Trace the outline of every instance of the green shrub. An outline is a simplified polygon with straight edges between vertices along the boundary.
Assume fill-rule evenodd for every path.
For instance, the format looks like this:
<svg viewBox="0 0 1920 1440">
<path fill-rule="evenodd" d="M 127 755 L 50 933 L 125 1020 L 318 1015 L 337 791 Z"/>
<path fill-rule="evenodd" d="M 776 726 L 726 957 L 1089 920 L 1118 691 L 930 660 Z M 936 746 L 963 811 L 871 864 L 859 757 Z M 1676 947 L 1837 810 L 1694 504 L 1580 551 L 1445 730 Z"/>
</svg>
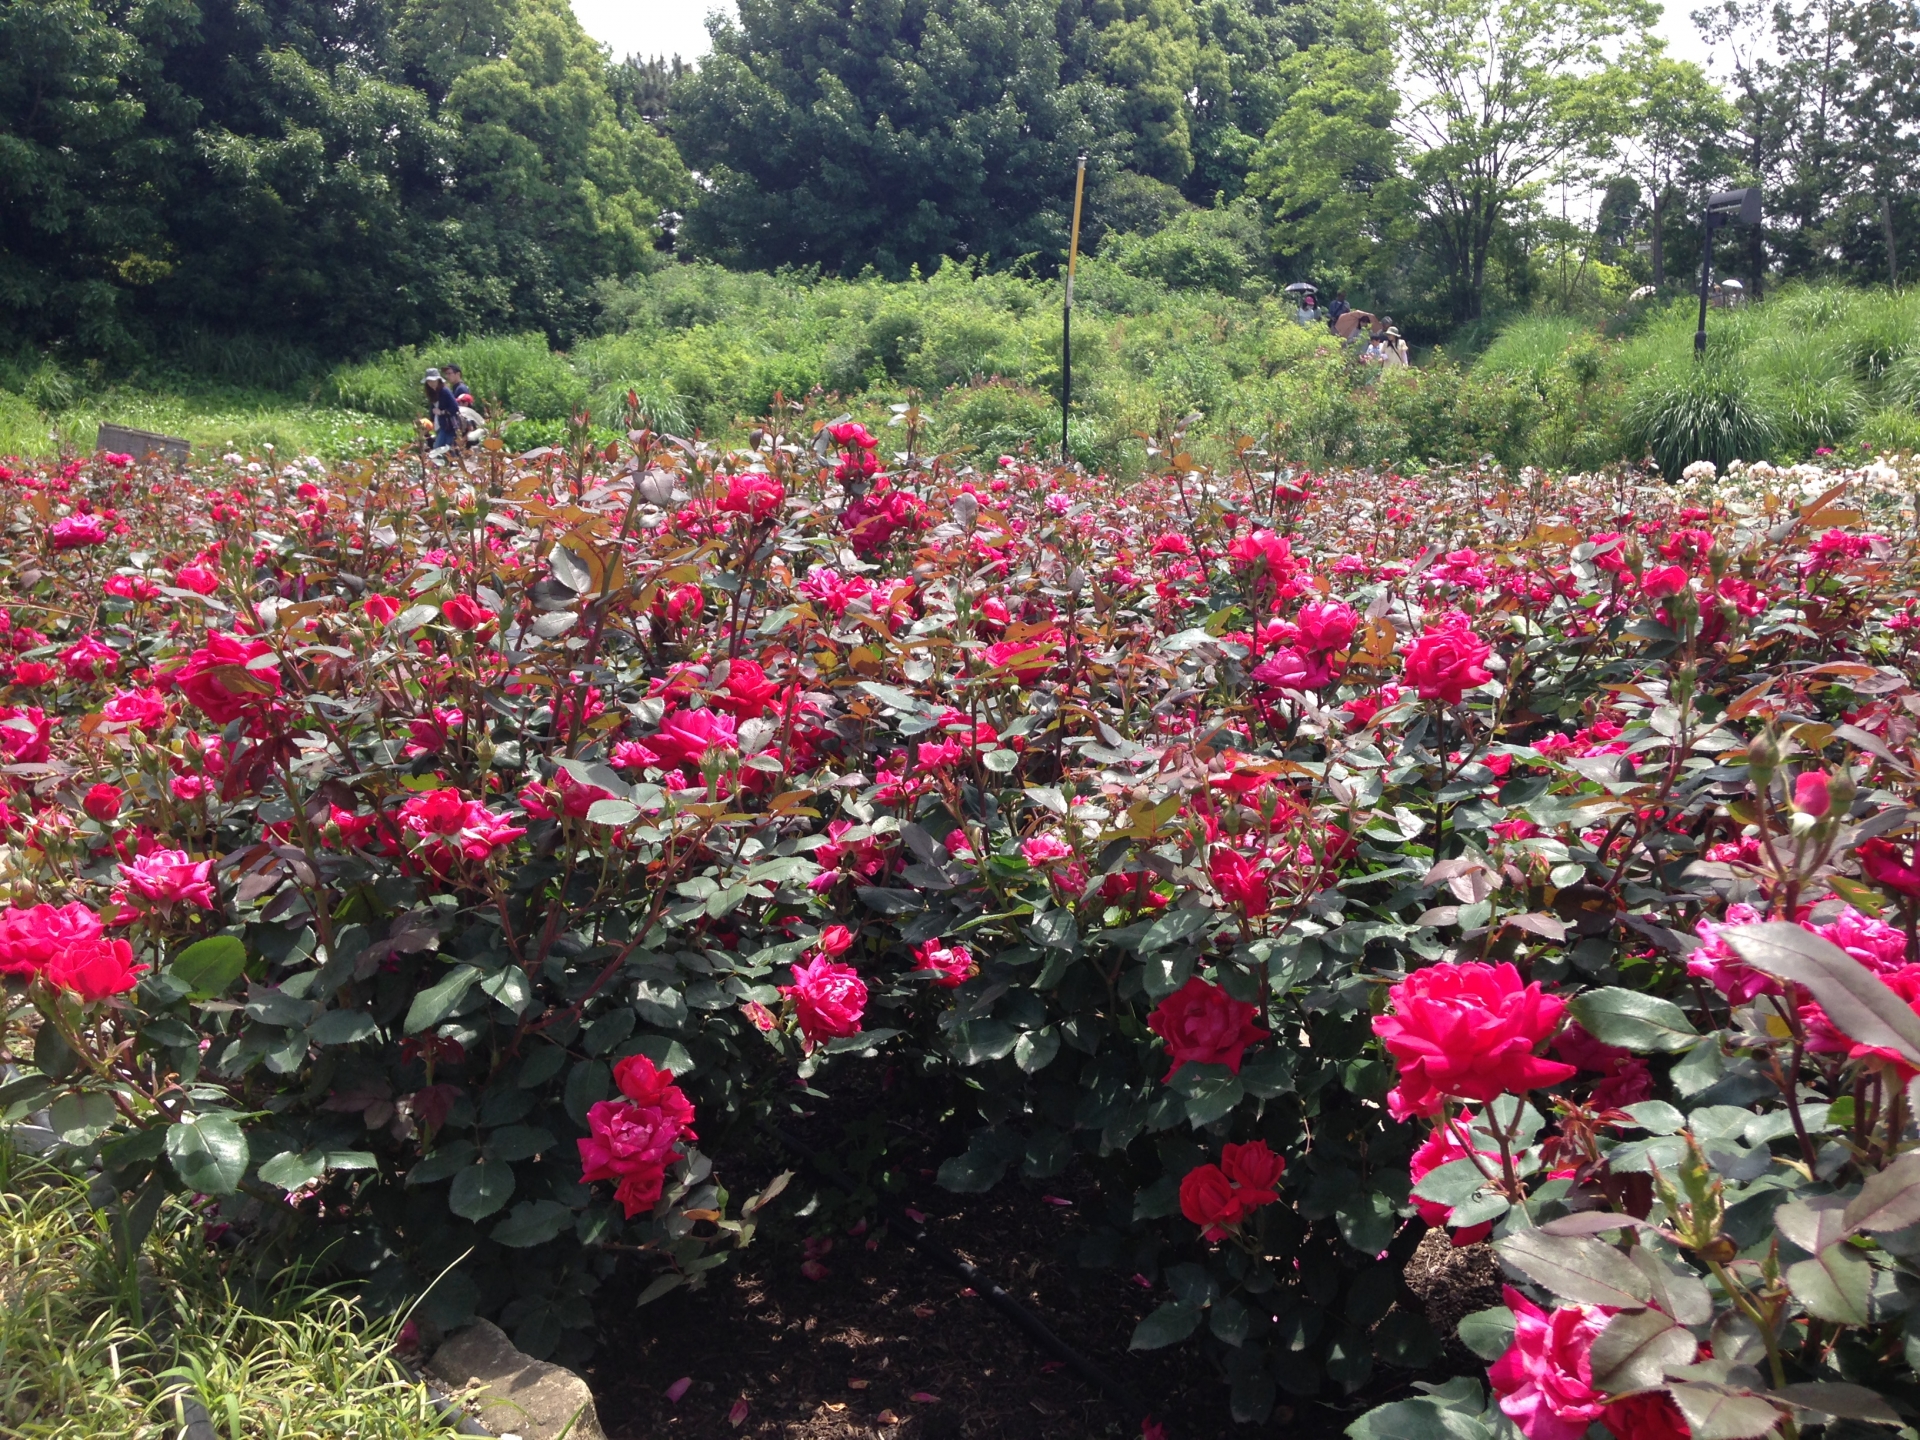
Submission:
<svg viewBox="0 0 1920 1440">
<path fill-rule="evenodd" d="M 1898 407 L 1886 407 L 1868 414 L 1859 427 L 1858 439 L 1876 454 L 1895 452 L 1920 452 L 1920 416 L 1909 409 Z"/>
<path fill-rule="evenodd" d="M 1151 234 L 1117 234 L 1109 237 L 1101 246 L 1102 256 L 1124 272 L 1157 280 L 1175 289 L 1206 289 L 1237 297 L 1265 284 L 1261 273 L 1264 248 L 1257 211 L 1245 203 L 1221 210 L 1192 210 L 1179 215 L 1163 228 Z"/>
<path fill-rule="evenodd" d="M 1721 468 L 1733 460 L 1775 455 L 1779 444 L 1779 431 L 1748 371 L 1735 360 L 1710 358 L 1704 363 L 1682 362 L 1654 370 L 1633 386 L 1629 400 L 1626 431 L 1635 448 L 1653 457 L 1663 474 L 1673 478 L 1692 462 L 1709 459 Z"/>
</svg>

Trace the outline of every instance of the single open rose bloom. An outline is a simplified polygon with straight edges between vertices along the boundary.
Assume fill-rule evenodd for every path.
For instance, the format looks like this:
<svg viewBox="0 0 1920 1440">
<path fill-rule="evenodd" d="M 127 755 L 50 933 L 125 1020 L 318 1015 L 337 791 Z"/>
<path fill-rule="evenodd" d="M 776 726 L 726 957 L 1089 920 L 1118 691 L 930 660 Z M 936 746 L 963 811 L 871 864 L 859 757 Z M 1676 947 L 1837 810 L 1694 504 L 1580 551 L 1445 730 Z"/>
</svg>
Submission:
<svg viewBox="0 0 1920 1440">
<path fill-rule="evenodd" d="M 745 475 L 729 476 L 722 481 L 724 488 L 716 507 L 722 512 L 740 514 L 755 522 L 765 521 L 778 513 L 785 499 L 785 489 L 777 479 L 762 473 L 750 473 Z"/>
<path fill-rule="evenodd" d="M 1348 647 L 1358 627 L 1359 617 L 1351 607 L 1343 603 L 1313 603 L 1302 606 L 1296 618 L 1301 647 L 1312 653 L 1321 654 L 1343 650 Z"/>
<path fill-rule="evenodd" d="M 1491 654 L 1491 646 L 1473 632 L 1465 616 L 1453 611 L 1411 643 L 1405 657 L 1405 679 L 1415 686 L 1421 699 L 1438 699 L 1450 704 L 1460 703 L 1464 691 L 1485 683 L 1491 678 L 1484 664 Z"/>
<path fill-rule="evenodd" d="M 793 968 L 793 985 L 780 988 L 780 993 L 793 1001 L 803 1038 L 803 1047 L 809 1051 L 826 1041 L 859 1033 L 868 990 L 853 967 L 841 964 L 818 954 L 810 963 Z"/>
<path fill-rule="evenodd" d="M 214 908 L 215 896 L 210 877 L 214 863 L 211 859 L 195 862 L 182 850 L 159 850 L 137 857 L 134 861 L 119 865 L 119 872 L 129 891 L 165 911 L 182 904 L 204 909 Z"/>
<path fill-rule="evenodd" d="M 59 658 L 69 678 L 81 681 L 107 677 L 113 674 L 119 663 L 119 652 L 93 635 L 83 637 L 61 653 Z"/>
<path fill-rule="evenodd" d="M 52 549 L 62 551 L 101 544 L 109 537 L 105 520 L 98 514 L 71 514 L 54 522 L 48 533 Z"/>
<path fill-rule="evenodd" d="M 498 618 L 495 612 L 467 595 L 456 594 L 441 604 L 441 616 L 449 625 L 464 632 L 480 630 L 489 626 Z"/>
<path fill-rule="evenodd" d="M 251 662 L 273 654 L 273 647 L 266 640 L 246 640 L 218 631 L 208 633 L 206 645 L 192 654 L 170 677 L 186 698 L 216 724 L 223 725 L 261 710 L 281 688 L 281 678 L 276 664 L 254 666 Z"/>
<path fill-rule="evenodd" d="M 1238 1074 L 1246 1047 L 1267 1034 L 1255 1021 L 1260 1012 L 1258 1004 L 1234 1000 L 1220 987 L 1195 976 L 1161 1002 L 1148 1017 L 1149 1028 L 1165 1041 L 1172 1063 L 1164 1079 L 1170 1080 L 1185 1063 L 1220 1063 Z"/>
<path fill-rule="evenodd" d="M 76 940 L 62 948 L 48 963 L 44 973 L 49 983 L 90 1005 L 133 989 L 147 966 L 134 963 L 130 944 L 126 941 L 96 936 L 88 939 Z"/>
<path fill-rule="evenodd" d="M 956 988 L 977 973 L 977 965 L 968 947 L 958 944 L 946 947 L 938 938 L 927 941 L 915 950 L 919 963 L 914 974 L 934 973 L 933 984 L 946 988 Z"/>
<path fill-rule="evenodd" d="M 733 752 L 739 749 L 735 723 L 731 716 L 712 709 L 676 710 L 662 717 L 660 730 L 644 742 L 657 757 L 662 767 L 698 770 L 709 751 Z"/>
<path fill-rule="evenodd" d="M 1001 641 L 984 647 L 980 654 L 981 660 L 994 670 L 1012 666 L 1012 672 L 1020 683 L 1030 685 L 1039 681 L 1053 664 L 1054 653 L 1063 641 L 1058 630 L 1050 629 L 1044 633 L 1021 641 Z"/>
<path fill-rule="evenodd" d="M 1615 1312 L 1606 1307 L 1564 1303 L 1550 1314 L 1541 1311 L 1510 1285 L 1504 1289 L 1505 1302 L 1514 1315 L 1516 1326 L 1513 1344 L 1487 1372 L 1500 1408 L 1530 1440 L 1580 1440 L 1590 1423 L 1604 1414 L 1608 1400 L 1593 1384 L 1590 1351 Z"/>
<path fill-rule="evenodd" d="M 58 952 L 76 943 L 97 939 L 103 934 L 103 922 L 97 913 L 76 901 L 60 907 L 42 904 L 27 908 L 10 907 L 0 911 L 0 976 L 30 977 L 46 968 Z"/>
<path fill-rule="evenodd" d="M 106 782 L 99 782 L 89 788 L 82 799 L 82 809 L 90 818 L 107 825 L 119 816 L 124 793 L 118 787 Z"/>
<path fill-rule="evenodd" d="M 1268 875 L 1255 863 L 1221 845 L 1215 848 L 1209 863 L 1210 876 L 1221 897 L 1251 918 L 1267 914 L 1270 903 Z"/>
<path fill-rule="evenodd" d="M 1504 1093 L 1518 1094 L 1573 1078 L 1577 1067 L 1537 1057 L 1533 1052 L 1558 1026 L 1566 1005 L 1557 997 L 1545 994 L 1538 983 L 1523 985 L 1513 964 L 1436 964 L 1416 971 L 1390 991 L 1391 1013 L 1373 1018 L 1373 1028 L 1400 1069 L 1399 1084 L 1388 1094 L 1389 1109 L 1396 1119 L 1437 1114 L 1447 1096 L 1486 1104 Z"/>
</svg>

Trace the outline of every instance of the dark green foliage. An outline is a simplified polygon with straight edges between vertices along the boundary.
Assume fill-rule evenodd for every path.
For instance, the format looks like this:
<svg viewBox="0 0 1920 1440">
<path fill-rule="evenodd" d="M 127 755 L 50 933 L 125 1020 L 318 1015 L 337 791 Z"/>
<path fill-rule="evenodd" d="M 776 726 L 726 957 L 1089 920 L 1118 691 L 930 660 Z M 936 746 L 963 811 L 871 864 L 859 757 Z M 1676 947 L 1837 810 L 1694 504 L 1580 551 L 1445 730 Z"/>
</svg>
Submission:
<svg viewBox="0 0 1920 1440">
<path fill-rule="evenodd" d="M 1653 457 L 1664 474 L 1677 475 L 1690 463 L 1706 459 L 1723 468 L 1729 461 L 1773 454 L 1781 433 L 1748 372 L 1735 361 L 1712 359 L 1705 363 L 1680 362 L 1649 373 L 1633 390 L 1626 422 L 1634 445 Z"/>
</svg>

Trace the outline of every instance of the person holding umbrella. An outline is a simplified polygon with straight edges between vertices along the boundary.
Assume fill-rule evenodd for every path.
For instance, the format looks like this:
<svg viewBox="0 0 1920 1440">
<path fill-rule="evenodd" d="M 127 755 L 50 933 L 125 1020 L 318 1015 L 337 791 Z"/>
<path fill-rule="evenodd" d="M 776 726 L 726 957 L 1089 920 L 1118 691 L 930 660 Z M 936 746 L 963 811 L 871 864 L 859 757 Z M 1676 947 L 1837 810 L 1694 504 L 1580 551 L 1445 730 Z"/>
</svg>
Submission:
<svg viewBox="0 0 1920 1440">
<path fill-rule="evenodd" d="M 1294 317 L 1297 323 L 1310 326 L 1319 323 L 1322 315 L 1317 305 L 1317 288 L 1307 282 L 1295 282 L 1285 287 L 1285 292 L 1295 296 L 1297 308 Z"/>
</svg>

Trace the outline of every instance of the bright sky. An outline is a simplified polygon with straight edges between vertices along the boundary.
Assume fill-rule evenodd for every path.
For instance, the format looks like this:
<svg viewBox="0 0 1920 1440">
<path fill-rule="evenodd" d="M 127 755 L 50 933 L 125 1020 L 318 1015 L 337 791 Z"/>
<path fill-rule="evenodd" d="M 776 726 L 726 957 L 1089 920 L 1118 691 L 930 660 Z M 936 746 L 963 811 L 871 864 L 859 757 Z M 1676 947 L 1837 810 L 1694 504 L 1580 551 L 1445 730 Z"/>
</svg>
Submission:
<svg viewBox="0 0 1920 1440">
<path fill-rule="evenodd" d="M 576 14 L 591 36 L 609 45 L 615 56 L 673 54 L 692 59 L 707 52 L 710 44 L 703 21 L 711 10 L 733 13 L 733 0 L 572 0 Z M 1707 49 L 1688 17 L 1698 0 L 1671 0 L 1656 30 L 1668 41 L 1669 52 L 1676 58 L 1705 61 Z"/>
</svg>

